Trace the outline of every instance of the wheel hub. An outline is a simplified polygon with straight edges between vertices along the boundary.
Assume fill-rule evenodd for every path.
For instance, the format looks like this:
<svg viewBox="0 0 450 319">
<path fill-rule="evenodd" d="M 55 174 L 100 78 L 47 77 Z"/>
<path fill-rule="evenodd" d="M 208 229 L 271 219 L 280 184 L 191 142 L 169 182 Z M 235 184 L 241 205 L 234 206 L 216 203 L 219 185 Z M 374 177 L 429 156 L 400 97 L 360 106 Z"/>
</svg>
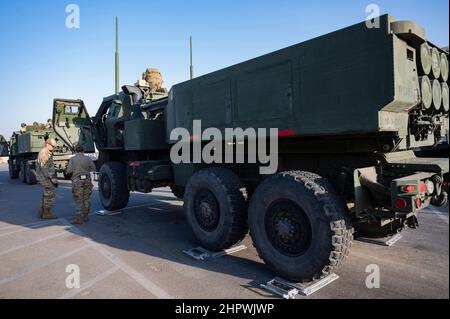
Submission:
<svg viewBox="0 0 450 319">
<path fill-rule="evenodd" d="M 265 221 L 266 231 L 272 245 L 280 252 L 285 255 L 292 256 L 301 256 L 308 248 L 311 241 L 311 227 L 308 218 L 301 208 L 291 201 L 284 200 L 273 203 L 266 212 Z"/>
<path fill-rule="evenodd" d="M 204 189 L 199 191 L 195 197 L 194 202 L 194 209 L 195 217 L 198 223 L 203 230 L 210 232 L 217 228 L 219 221 L 220 217 L 220 213 L 219 206 L 215 197 L 213 193 L 208 190 Z"/>
<path fill-rule="evenodd" d="M 296 228 L 293 220 L 292 220 L 288 218 L 281 218 L 276 222 L 275 226 L 275 230 L 284 241 L 289 241 L 290 238 L 295 234 Z"/>
</svg>

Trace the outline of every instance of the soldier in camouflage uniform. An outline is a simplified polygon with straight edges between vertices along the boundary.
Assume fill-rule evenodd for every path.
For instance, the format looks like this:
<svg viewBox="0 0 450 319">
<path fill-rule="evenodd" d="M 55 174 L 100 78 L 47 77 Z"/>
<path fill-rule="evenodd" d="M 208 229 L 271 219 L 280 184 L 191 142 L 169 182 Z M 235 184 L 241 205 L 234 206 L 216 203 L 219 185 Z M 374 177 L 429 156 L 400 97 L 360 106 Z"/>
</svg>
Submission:
<svg viewBox="0 0 450 319">
<path fill-rule="evenodd" d="M 92 160 L 88 156 L 84 155 L 84 149 L 82 145 L 78 144 L 75 147 L 76 155 L 71 158 L 68 165 L 67 172 L 72 175 L 72 191 L 76 207 L 76 214 L 75 219 L 71 221 L 74 224 L 81 224 L 90 221 L 88 217 L 90 210 L 91 195 L 93 187 L 90 172 L 97 170 Z"/>
<path fill-rule="evenodd" d="M 56 146 L 56 142 L 54 139 L 48 138 L 45 146 L 39 153 L 37 160 L 36 167 L 36 178 L 43 188 L 43 196 L 40 209 L 39 210 L 38 217 L 42 219 L 53 219 L 57 218 L 51 211 L 55 198 L 55 187 L 57 187 L 58 183 L 56 176 L 55 168 L 53 160 L 53 150 Z"/>
<path fill-rule="evenodd" d="M 142 80 L 138 81 L 138 84 L 141 84 L 141 82 L 145 81 L 145 84 L 149 87 L 151 92 L 167 93 L 167 89 L 162 87 L 163 82 L 163 78 L 161 73 L 158 69 L 154 68 L 148 68 L 142 75 Z"/>
<path fill-rule="evenodd" d="M 27 124 L 25 123 L 21 123 L 20 133 L 26 133 L 27 129 Z"/>
</svg>

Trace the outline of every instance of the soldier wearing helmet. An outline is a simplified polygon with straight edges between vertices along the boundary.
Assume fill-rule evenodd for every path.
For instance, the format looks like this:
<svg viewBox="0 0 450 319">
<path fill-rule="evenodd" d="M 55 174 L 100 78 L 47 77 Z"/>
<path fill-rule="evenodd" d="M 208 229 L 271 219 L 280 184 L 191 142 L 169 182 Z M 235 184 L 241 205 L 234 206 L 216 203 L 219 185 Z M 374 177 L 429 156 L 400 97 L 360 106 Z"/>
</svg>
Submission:
<svg viewBox="0 0 450 319">
<path fill-rule="evenodd" d="M 51 211 L 54 203 L 55 197 L 55 189 L 58 185 L 53 158 L 53 150 L 56 146 L 56 141 L 52 138 L 47 138 L 45 146 L 39 153 L 36 163 L 36 177 L 43 189 L 43 195 L 41 204 L 38 215 L 40 219 L 53 219 L 57 218 Z"/>
<path fill-rule="evenodd" d="M 27 124 L 25 123 L 21 123 L 20 133 L 25 133 L 27 130 Z"/>
<path fill-rule="evenodd" d="M 71 175 L 72 185 L 72 192 L 76 207 L 76 212 L 75 219 L 70 222 L 74 224 L 81 224 L 89 221 L 89 217 L 91 197 L 93 186 L 90 173 L 91 172 L 96 170 L 95 164 L 88 156 L 84 155 L 84 147 L 80 144 L 76 144 L 74 148 L 76 155 L 72 157 L 69 161 L 67 172 Z"/>
<path fill-rule="evenodd" d="M 143 87 L 147 87 L 149 88 L 151 93 L 167 93 L 167 89 L 162 87 L 163 81 L 164 83 L 163 78 L 161 73 L 158 69 L 154 68 L 148 68 L 142 75 L 142 79 L 137 82 L 136 85 Z"/>
</svg>

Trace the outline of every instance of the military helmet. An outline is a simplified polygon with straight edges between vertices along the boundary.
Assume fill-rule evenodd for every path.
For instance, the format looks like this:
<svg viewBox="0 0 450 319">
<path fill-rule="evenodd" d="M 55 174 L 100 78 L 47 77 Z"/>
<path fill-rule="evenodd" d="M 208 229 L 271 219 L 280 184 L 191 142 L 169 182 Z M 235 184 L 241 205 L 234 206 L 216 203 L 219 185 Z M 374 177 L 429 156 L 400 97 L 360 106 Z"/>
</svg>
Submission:
<svg viewBox="0 0 450 319">
<path fill-rule="evenodd" d="M 142 77 L 144 80 L 148 82 L 151 90 L 154 91 L 161 89 L 163 82 L 163 78 L 161 73 L 158 69 L 154 68 L 149 68 L 143 73 Z"/>
</svg>

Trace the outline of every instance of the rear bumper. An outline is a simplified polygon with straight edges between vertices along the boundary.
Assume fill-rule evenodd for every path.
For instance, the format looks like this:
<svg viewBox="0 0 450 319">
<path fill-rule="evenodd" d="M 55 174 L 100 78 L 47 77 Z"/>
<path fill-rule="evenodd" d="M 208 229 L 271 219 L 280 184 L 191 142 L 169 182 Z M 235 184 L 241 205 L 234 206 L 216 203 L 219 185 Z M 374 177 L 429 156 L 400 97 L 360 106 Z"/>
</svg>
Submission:
<svg viewBox="0 0 450 319">
<path fill-rule="evenodd" d="M 376 166 L 358 169 L 354 173 L 355 199 L 355 211 L 357 215 L 377 210 L 390 211 L 393 215 L 414 213 L 430 205 L 441 206 L 444 200 L 446 201 L 447 195 L 442 189 L 443 181 L 443 175 L 449 171 L 449 158 L 417 158 L 412 151 L 384 154 L 384 162 Z"/>
</svg>

